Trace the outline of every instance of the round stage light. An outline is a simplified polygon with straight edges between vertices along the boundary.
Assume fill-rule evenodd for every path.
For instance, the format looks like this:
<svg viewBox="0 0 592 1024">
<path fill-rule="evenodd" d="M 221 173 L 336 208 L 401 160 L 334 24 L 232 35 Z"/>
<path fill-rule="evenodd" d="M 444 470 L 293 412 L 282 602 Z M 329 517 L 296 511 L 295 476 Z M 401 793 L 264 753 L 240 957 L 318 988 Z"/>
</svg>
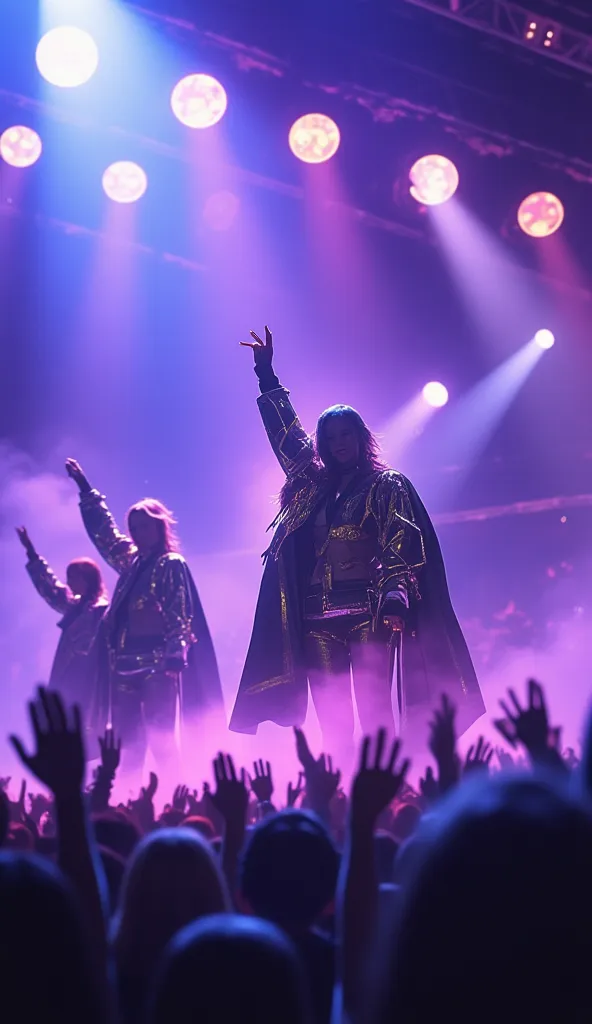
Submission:
<svg viewBox="0 0 592 1024">
<path fill-rule="evenodd" d="M 554 194 L 547 192 L 537 192 L 531 194 L 520 203 L 517 215 L 517 220 L 520 227 L 526 234 L 537 238 L 546 237 L 556 232 L 560 227 L 564 219 L 565 211 L 562 203 Z"/>
<path fill-rule="evenodd" d="M 337 124 L 328 116 L 321 114 L 308 114 L 299 118 L 292 126 L 289 133 L 289 144 L 292 151 L 297 158 L 307 163 L 316 164 L 327 161 L 334 156 L 340 146 L 340 133 Z"/>
<path fill-rule="evenodd" d="M 143 169 L 134 162 L 126 161 L 120 161 L 109 166 L 104 173 L 102 181 L 104 190 L 108 197 L 115 202 L 122 203 L 133 203 L 140 199 L 146 191 L 148 184 L 147 176 Z"/>
<path fill-rule="evenodd" d="M 449 200 L 455 193 L 459 184 L 459 176 L 458 171 L 454 163 L 444 156 L 434 154 L 423 157 L 415 162 L 410 171 L 409 176 L 411 182 L 410 191 L 411 196 L 420 204 L 430 206 L 439 205 Z"/>
<path fill-rule="evenodd" d="M 42 76 L 53 85 L 65 88 L 77 87 L 87 82 L 97 70 L 99 59 L 98 49 L 92 37 L 82 29 L 69 26 L 63 26 L 52 29 L 44 35 L 37 46 L 36 55 L 37 66 Z"/>
<path fill-rule="evenodd" d="M 15 126 L 6 129 L 0 137 L 0 155 L 5 162 L 14 167 L 23 168 L 32 166 L 39 158 L 42 152 L 42 144 L 40 136 L 32 129 L 24 126 Z"/>
<path fill-rule="evenodd" d="M 433 381 L 426 384 L 422 391 L 423 398 L 428 405 L 434 408 L 441 408 L 448 402 L 449 394 L 447 389 L 442 383 Z"/>
<path fill-rule="evenodd" d="M 221 120 L 227 108 L 227 95 L 222 85 L 212 76 L 205 74 L 192 74 L 183 78 L 175 87 L 171 96 L 171 106 L 174 114 L 183 124 L 193 129 L 204 129 L 212 126 Z"/>
<path fill-rule="evenodd" d="M 547 329 L 539 329 L 534 336 L 534 340 L 541 349 L 549 349 L 555 344 L 555 338 L 552 332 Z"/>
</svg>

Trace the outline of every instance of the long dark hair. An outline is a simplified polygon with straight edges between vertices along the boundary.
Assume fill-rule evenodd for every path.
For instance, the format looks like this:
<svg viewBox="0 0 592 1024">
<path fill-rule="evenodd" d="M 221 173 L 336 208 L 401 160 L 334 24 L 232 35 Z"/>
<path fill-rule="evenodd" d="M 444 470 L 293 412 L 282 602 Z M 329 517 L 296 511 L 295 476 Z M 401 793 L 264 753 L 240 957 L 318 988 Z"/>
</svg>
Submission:
<svg viewBox="0 0 592 1024">
<path fill-rule="evenodd" d="M 84 578 L 88 587 L 85 599 L 91 604 L 95 604 L 98 600 L 107 596 L 107 592 L 104 583 L 99 566 L 92 559 L 83 557 L 71 561 L 67 567 L 67 571 L 73 569 L 79 571 Z"/>
<path fill-rule="evenodd" d="M 327 438 L 327 427 L 330 422 L 338 418 L 348 418 L 354 427 L 359 444 L 359 452 L 358 469 L 360 473 L 381 472 L 388 468 L 382 457 L 381 447 L 377 437 L 372 432 L 357 410 L 347 405 L 335 405 L 324 411 L 319 418 L 314 437 L 314 457 L 302 476 L 285 483 L 280 493 L 280 504 L 282 508 L 286 506 L 300 486 L 308 479 L 321 478 L 331 479 L 340 475 L 340 467 L 331 455 Z"/>
</svg>

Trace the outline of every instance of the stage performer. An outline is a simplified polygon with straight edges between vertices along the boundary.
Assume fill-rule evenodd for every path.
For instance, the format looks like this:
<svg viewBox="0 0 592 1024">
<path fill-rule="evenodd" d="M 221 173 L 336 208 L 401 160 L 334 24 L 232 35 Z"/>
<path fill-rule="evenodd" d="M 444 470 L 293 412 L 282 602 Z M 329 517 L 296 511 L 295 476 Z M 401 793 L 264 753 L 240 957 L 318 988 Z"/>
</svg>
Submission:
<svg viewBox="0 0 592 1024">
<path fill-rule="evenodd" d="M 19 527 L 17 534 L 27 554 L 27 571 L 38 593 L 61 618 L 57 625 L 61 631 L 49 679 L 49 686 L 62 694 L 66 702 L 79 704 L 86 728 L 90 727 L 97 695 L 98 669 L 98 656 L 97 635 L 108 605 L 107 596 L 99 566 L 89 558 L 78 558 L 69 563 L 66 572 L 66 584 L 60 581 L 46 562 L 37 552 L 25 527 Z"/>
<path fill-rule="evenodd" d="M 122 740 L 126 771 L 141 770 L 148 745 L 161 768 L 167 764 L 172 769 L 176 758 L 174 734 L 177 702 L 180 698 L 184 725 L 207 715 L 210 721 L 223 722 L 222 692 L 214 650 L 197 590 L 187 563 L 177 549 L 173 514 L 158 500 L 146 498 L 133 505 L 126 516 L 130 537 L 120 532 L 108 508 L 104 496 L 92 488 L 78 462 L 68 458 L 65 469 L 79 487 L 82 518 L 88 534 L 103 558 L 120 575 L 102 633 L 108 664 L 103 675 L 103 713 Z"/>
<path fill-rule="evenodd" d="M 485 711 L 469 651 L 451 604 L 440 547 L 430 519 L 409 479 L 381 463 L 378 443 L 357 411 L 339 404 L 321 414 L 314 441 L 304 432 L 287 393 L 274 372 L 272 333 L 266 328 L 264 342 L 252 331 L 255 368 L 261 391 L 258 403 L 266 432 L 286 477 L 272 541 L 268 550 L 250 645 L 230 725 L 234 731 L 255 732 L 259 723 L 270 719 L 283 727 L 303 723 L 307 709 L 308 681 L 327 751 L 347 757 L 344 748 L 351 747 L 354 723 L 351 693 L 352 676 L 362 730 L 367 734 L 380 725 L 394 729 L 391 692 L 395 652 L 401 656 L 397 695 L 403 727 L 422 722 L 445 691 L 458 707 L 458 726 L 463 731 Z"/>
</svg>

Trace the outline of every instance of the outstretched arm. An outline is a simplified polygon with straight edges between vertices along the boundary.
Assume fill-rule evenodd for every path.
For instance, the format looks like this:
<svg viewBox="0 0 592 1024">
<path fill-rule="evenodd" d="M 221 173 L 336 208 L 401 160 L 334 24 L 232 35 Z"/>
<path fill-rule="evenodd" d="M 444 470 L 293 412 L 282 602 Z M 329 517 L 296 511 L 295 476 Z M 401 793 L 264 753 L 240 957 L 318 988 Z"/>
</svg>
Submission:
<svg viewBox="0 0 592 1024">
<path fill-rule="evenodd" d="M 62 615 L 75 603 L 75 599 L 69 588 L 57 578 L 45 560 L 38 555 L 25 527 L 21 527 L 16 529 L 18 537 L 26 551 L 28 560 L 26 566 L 27 571 L 37 591 L 53 610 Z"/>
<path fill-rule="evenodd" d="M 242 346 L 252 348 L 255 362 L 255 371 L 258 377 L 261 393 L 258 402 L 265 429 L 275 454 L 286 476 L 291 479 L 303 474 L 314 462 L 314 450 L 310 437 L 306 434 L 290 401 L 288 391 L 282 387 L 273 368 L 273 340 L 271 331 L 265 327 L 265 342 L 255 332 L 251 331 L 252 342 L 242 342 Z"/>
<path fill-rule="evenodd" d="M 137 550 L 131 539 L 120 531 L 106 503 L 104 496 L 90 485 L 80 465 L 73 459 L 67 459 L 66 464 L 66 472 L 79 486 L 81 515 L 88 535 L 100 554 L 110 567 L 120 574 L 127 568 L 135 556 Z"/>
</svg>

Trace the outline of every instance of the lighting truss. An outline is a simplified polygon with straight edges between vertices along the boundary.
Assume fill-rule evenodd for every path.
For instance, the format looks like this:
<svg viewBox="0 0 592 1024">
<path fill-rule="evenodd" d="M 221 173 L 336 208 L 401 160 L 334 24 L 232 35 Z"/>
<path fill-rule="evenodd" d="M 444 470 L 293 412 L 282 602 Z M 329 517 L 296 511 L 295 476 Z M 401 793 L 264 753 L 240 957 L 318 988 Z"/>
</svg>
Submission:
<svg viewBox="0 0 592 1024">
<path fill-rule="evenodd" d="M 435 13 L 495 37 L 506 40 L 544 57 L 592 75 L 592 36 L 573 29 L 547 16 L 532 11 L 510 0 L 403 0 L 406 4 Z"/>
</svg>

